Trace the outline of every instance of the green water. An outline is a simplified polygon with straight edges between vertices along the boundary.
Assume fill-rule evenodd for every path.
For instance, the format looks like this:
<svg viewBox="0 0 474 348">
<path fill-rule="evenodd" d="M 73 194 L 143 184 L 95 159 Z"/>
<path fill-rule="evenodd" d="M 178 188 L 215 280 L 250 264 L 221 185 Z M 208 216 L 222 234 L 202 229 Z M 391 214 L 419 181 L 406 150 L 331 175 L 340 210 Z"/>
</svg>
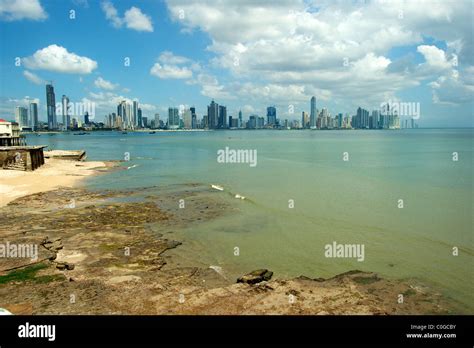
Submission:
<svg viewBox="0 0 474 348">
<path fill-rule="evenodd" d="M 227 214 L 215 220 L 175 232 L 173 237 L 186 241 L 175 253 L 191 264 L 222 266 L 224 274 L 231 278 L 254 269 L 265 267 L 274 271 L 277 277 L 305 275 L 311 277 L 327 277 L 353 269 L 377 272 L 389 278 L 417 278 L 448 296 L 462 302 L 472 314 L 474 307 L 473 282 L 474 256 L 472 207 L 473 187 L 473 129 L 421 130 L 391 131 L 267 131 L 171 132 L 152 134 L 96 133 L 84 136 L 65 135 L 28 137 L 29 144 L 40 143 L 63 149 L 85 149 L 92 160 L 122 159 L 128 151 L 132 160 L 123 164 L 133 168 L 94 178 L 86 182 L 90 188 L 124 188 L 187 183 L 221 184 L 227 192 L 219 193 L 234 207 Z M 325 258 L 324 245 L 333 243 L 356 243 L 366 245 L 364 262 L 346 258 Z M 256 149 L 258 163 L 255 168 L 245 164 L 217 163 L 217 151 L 226 147 L 237 149 Z M 237 200 L 227 191 L 245 196 L 247 200 Z M 343 161 L 343 152 L 349 152 L 349 161 Z M 458 152 L 459 161 L 453 161 L 452 152 Z M 453 256 L 453 247 L 459 248 L 459 256 Z M 404 208 L 398 208 L 398 199 L 403 199 Z M 294 200 L 294 208 L 289 208 L 289 200 Z M 235 256 L 235 247 L 239 247 L 239 255 Z"/>
</svg>

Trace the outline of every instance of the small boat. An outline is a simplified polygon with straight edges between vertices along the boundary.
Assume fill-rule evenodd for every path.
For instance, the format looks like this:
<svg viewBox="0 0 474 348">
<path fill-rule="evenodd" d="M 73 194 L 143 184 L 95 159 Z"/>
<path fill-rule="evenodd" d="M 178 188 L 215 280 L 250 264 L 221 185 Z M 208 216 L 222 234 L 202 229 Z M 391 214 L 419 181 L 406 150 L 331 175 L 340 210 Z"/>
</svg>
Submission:
<svg viewBox="0 0 474 348">
<path fill-rule="evenodd" d="M 243 200 L 245 199 L 245 197 L 238 194 L 237 195 L 236 193 L 235 198 Z"/>
<path fill-rule="evenodd" d="M 80 132 L 78 133 L 73 133 L 73 135 L 85 135 L 90 134 L 85 132 Z"/>
<path fill-rule="evenodd" d="M 213 184 L 210 186 L 214 189 L 221 191 L 225 190 L 224 189 L 222 186 L 218 185 L 215 185 Z"/>
<path fill-rule="evenodd" d="M 148 133 L 150 134 L 156 134 L 156 132 L 155 131 L 151 131 L 151 132 Z"/>
</svg>

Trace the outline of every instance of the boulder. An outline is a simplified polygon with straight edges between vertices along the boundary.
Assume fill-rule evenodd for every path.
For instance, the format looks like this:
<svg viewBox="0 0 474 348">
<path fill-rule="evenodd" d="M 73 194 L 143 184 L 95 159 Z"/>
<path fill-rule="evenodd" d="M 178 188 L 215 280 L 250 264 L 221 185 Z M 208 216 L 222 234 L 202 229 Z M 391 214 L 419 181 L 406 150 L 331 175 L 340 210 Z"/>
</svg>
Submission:
<svg viewBox="0 0 474 348">
<path fill-rule="evenodd" d="M 242 276 L 237 279 L 237 283 L 241 283 L 254 284 L 264 281 L 266 281 L 270 280 L 273 274 L 273 272 L 266 269 L 260 269 L 251 272 Z"/>
</svg>

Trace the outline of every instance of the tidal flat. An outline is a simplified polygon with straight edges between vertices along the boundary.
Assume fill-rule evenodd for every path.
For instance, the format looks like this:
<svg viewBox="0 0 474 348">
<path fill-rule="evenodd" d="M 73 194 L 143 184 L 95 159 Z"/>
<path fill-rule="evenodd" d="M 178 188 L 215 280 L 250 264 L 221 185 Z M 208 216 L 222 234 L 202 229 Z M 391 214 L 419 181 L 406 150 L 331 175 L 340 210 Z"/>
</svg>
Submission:
<svg viewBox="0 0 474 348">
<path fill-rule="evenodd" d="M 174 229 L 185 228 L 210 221 L 238 209 L 207 185 L 197 183 L 191 184 L 116 190 L 87 190 L 83 188 L 62 188 L 18 198 L 0 209 L 0 233 L 2 241 L 21 244 L 37 244 L 39 252 L 36 260 L 21 258 L 0 258 L 0 306 L 15 314 L 288 314 L 320 315 L 341 314 L 437 314 L 462 313 L 460 306 L 415 279 L 394 280 L 381 278 L 375 273 L 354 270 L 326 279 L 301 276 L 289 279 L 277 277 L 237 283 L 237 279 L 226 277 L 215 267 L 204 267 L 196 262 L 196 266 L 182 265 L 176 258 L 184 241 L 170 238 Z M 187 209 L 182 209 L 179 204 L 180 198 L 185 200 Z M 260 263 L 248 272 L 260 269 Z M 172 255 L 166 252 L 175 249 Z"/>
</svg>

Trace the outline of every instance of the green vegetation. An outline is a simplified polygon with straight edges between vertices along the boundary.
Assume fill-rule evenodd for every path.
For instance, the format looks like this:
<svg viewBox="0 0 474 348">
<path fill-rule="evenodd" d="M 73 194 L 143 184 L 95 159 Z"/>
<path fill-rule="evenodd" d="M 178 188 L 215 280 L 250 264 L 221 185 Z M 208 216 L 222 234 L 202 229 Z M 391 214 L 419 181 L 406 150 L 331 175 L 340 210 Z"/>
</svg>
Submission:
<svg viewBox="0 0 474 348">
<path fill-rule="evenodd" d="M 48 267 L 48 265 L 44 263 L 37 264 L 20 269 L 14 270 L 3 276 L 0 276 L 0 284 L 6 284 L 12 282 L 21 282 L 32 281 L 36 283 L 48 283 L 54 281 L 60 281 L 65 279 L 64 275 L 52 275 L 36 276 L 37 272 Z"/>
</svg>

